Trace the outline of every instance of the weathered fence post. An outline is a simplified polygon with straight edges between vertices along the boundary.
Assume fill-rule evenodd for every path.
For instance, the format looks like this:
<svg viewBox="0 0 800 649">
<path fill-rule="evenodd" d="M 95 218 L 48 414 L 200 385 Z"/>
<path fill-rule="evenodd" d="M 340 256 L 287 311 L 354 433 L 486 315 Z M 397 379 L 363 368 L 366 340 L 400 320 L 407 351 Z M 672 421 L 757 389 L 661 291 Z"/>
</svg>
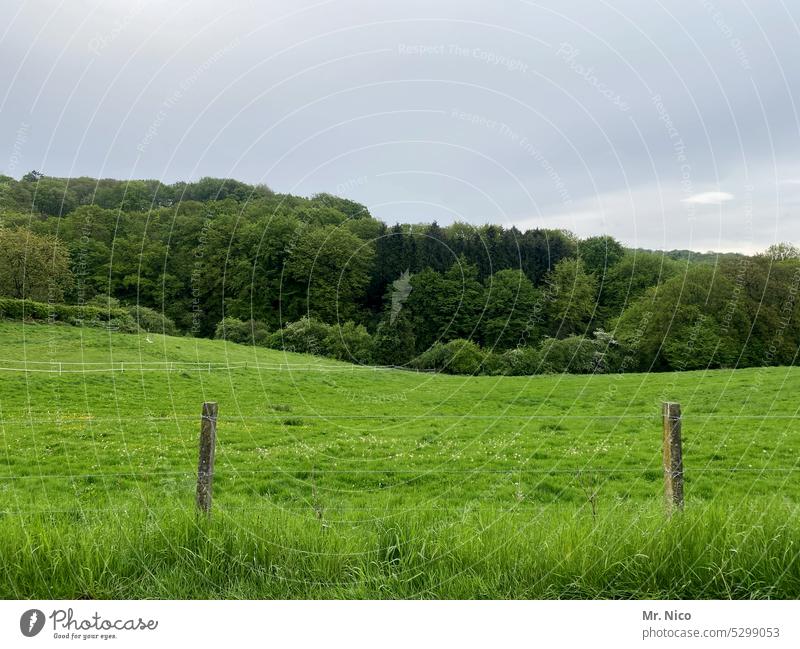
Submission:
<svg viewBox="0 0 800 649">
<path fill-rule="evenodd" d="M 668 511 L 671 512 L 676 509 L 682 510 L 684 506 L 683 471 L 681 431 L 681 410 L 680 403 L 664 402 L 662 414 L 663 418 L 663 461 L 665 485 L 665 498 Z"/>
<path fill-rule="evenodd" d="M 200 511 L 206 514 L 210 513 L 212 501 L 212 489 L 215 455 L 216 429 L 218 406 L 217 402 L 204 402 L 202 408 L 198 471 L 196 501 L 197 506 Z"/>
</svg>

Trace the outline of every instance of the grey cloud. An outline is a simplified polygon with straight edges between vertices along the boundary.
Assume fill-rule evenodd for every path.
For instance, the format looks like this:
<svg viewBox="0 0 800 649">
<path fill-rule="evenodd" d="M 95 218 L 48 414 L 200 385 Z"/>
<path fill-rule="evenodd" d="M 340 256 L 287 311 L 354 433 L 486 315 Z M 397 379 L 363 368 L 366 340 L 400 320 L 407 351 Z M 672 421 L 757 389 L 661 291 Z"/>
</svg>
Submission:
<svg viewBox="0 0 800 649">
<path fill-rule="evenodd" d="M 45 0 L 9 1 L 7 15 L 12 16 L 0 43 L 3 59 L 0 80 L 7 93 L 0 109 L 0 166 L 13 176 L 35 167 L 48 174 L 187 179 L 208 175 L 231 176 L 298 193 L 337 191 L 365 203 L 385 221 L 495 222 L 566 227 L 585 235 L 602 229 L 631 245 L 675 248 L 760 249 L 776 240 L 800 238 L 790 180 L 799 178 L 798 69 L 795 62 L 800 34 L 800 10 L 776 0 L 744 5 L 683 0 L 671 3 L 515 2 L 441 1 L 229 2 L 199 1 L 184 5 L 152 0 L 129 4 L 94 0 L 59 4 Z M 736 197 L 717 206 L 690 197 L 721 191 Z M 665 223 L 679 224 L 665 239 Z"/>
</svg>

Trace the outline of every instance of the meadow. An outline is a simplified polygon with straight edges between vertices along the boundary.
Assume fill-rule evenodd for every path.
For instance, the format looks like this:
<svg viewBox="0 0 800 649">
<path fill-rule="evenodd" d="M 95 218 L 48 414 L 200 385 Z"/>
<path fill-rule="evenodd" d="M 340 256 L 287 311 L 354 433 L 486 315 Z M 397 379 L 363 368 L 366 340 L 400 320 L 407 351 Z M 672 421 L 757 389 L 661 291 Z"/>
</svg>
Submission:
<svg viewBox="0 0 800 649">
<path fill-rule="evenodd" d="M 380 369 L 206 339 L 122 333 L 68 326 L 0 321 L 0 596 L 5 598 L 408 597 L 738 597 L 800 598 L 800 481 L 797 395 L 800 370 L 790 367 L 641 374 L 469 377 Z M 687 511 L 668 517 L 664 512 L 660 406 L 665 399 L 682 403 Z M 193 511 L 202 402 L 218 401 L 219 414 L 213 512 L 208 520 Z"/>
</svg>

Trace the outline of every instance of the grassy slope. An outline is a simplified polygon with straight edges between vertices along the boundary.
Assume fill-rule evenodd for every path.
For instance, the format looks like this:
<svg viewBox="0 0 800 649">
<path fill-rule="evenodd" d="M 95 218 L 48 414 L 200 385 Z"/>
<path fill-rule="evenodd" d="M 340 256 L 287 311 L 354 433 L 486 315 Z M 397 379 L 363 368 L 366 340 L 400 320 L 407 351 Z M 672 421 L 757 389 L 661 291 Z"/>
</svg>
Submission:
<svg viewBox="0 0 800 649">
<path fill-rule="evenodd" d="M 197 339 L 130 335 L 71 327 L 0 323 L 0 368 L 41 361 L 127 364 L 125 372 L 0 372 L 0 539 L 0 560 L 7 568 L 0 589 L 4 596 L 496 596 L 799 596 L 797 505 L 800 495 L 796 398 L 800 369 L 777 368 L 647 375 L 520 377 L 457 377 L 357 368 L 328 360 Z M 660 510 L 661 480 L 659 403 L 667 398 L 683 403 L 689 516 L 666 524 Z M 198 527 L 192 513 L 200 403 L 206 398 L 220 402 L 214 521 Z M 132 371 L 137 364 L 169 361 L 248 365 L 247 369 Z M 598 520 L 592 518 L 586 496 L 597 492 Z M 665 559 L 676 543 L 684 550 L 670 568 Z"/>
</svg>

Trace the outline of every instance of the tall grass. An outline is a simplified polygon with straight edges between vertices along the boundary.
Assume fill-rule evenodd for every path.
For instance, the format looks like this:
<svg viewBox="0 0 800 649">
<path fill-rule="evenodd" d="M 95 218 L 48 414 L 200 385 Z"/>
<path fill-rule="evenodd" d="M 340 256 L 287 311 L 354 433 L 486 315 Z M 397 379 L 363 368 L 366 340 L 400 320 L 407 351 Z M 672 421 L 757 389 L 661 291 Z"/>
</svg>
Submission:
<svg viewBox="0 0 800 649">
<path fill-rule="evenodd" d="M 379 519 L 356 515 L 335 522 L 281 510 L 215 512 L 209 521 L 190 512 L 142 509 L 123 514 L 9 516 L 0 520 L 0 596 L 7 598 L 709 598 L 800 598 L 800 510 L 794 506 L 754 504 L 740 509 L 690 506 L 687 512 L 666 518 L 660 508 L 614 508 L 593 518 L 586 509 L 549 506 L 534 512 L 504 512 L 491 509 L 415 512 Z"/>
<path fill-rule="evenodd" d="M 196 372 L 127 371 L 114 374 L 0 371 L 0 597 L 188 598 L 347 597 L 426 598 L 667 598 L 800 598 L 797 551 L 800 547 L 797 402 L 800 367 L 637 375 L 525 377 L 459 377 L 388 371 L 285 371 L 273 369 L 281 362 L 303 367 L 329 361 L 209 340 L 112 334 L 94 329 L 0 322 L 0 345 L 11 368 L 31 362 L 118 363 L 210 362 L 239 369 Z M 687 512 L 667 520 L 662 509 L 661 402 L 668 399 L 682 404 Z M 194 506 L 200 404 L 208 399 L 220 402 L 213 518 L 196 520 Z"/>
</svg>

